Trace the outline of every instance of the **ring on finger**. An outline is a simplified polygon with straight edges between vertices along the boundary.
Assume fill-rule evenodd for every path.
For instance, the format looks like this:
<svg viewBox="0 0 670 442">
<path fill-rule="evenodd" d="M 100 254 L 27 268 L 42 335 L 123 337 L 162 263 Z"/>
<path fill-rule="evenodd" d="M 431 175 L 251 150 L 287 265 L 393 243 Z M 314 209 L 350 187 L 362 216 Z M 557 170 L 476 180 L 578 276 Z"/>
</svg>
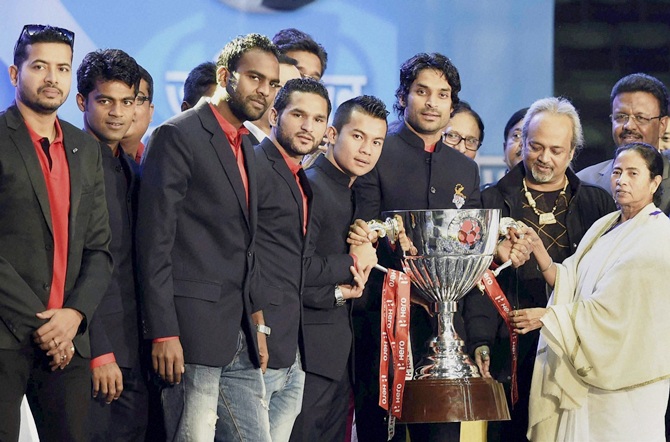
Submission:
<svg viewBox="0 0 670 442">
<path fill-rule="evenodd" d="M 65 355 L 61 355 L 61 361 L 65 361 L 67 359 L 67 355 L 63 354 Z"/>
<path fill-rule="evenodd" d="M 71 345 L 70 350 L 73 354 L 75 352 L 75 348 L 76 347 L 72 346 Z"/>
</svg>

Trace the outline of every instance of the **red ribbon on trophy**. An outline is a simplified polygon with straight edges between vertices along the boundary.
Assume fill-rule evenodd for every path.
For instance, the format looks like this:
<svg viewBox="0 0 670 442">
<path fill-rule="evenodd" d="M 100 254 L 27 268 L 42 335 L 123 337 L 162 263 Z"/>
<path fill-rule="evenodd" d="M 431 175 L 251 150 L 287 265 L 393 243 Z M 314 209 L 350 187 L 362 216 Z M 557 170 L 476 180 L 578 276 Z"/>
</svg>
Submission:
<svg viewBox="0 0 670 442">
<path fill-rule="evenodd" d="M 409 364 L 410 285 L 410 281 L 406 274 L 389 268 L 384 281 L 382 295 L 381 318 L 381 339 L 379 392 L 379 406 L 387 410 L 392 417 L 401 418 L 402 404 L 406 374 Z M 390 378 L 389 367 L 391 360 L 393 365 L 393 390 L 389 391 Z"/>
<path fill-rule="evenodd" d="M 492 301 L 496 309 L 503 319 L 508 329 L 510 338 L 510 348 L 512 356 L 511 391 L 511 399 L 513 407 L 518 400 L 517 374 L 518 354 L 518 336 L 514 331 L 513 327 L 509 318 L 509 312 L 513 310 L 510 304 L 498 283 L 495 277 L 495 273 L 489 269 L 484 275 L 481 281 L 484 287 L 484 291 Z"/>
</svg>

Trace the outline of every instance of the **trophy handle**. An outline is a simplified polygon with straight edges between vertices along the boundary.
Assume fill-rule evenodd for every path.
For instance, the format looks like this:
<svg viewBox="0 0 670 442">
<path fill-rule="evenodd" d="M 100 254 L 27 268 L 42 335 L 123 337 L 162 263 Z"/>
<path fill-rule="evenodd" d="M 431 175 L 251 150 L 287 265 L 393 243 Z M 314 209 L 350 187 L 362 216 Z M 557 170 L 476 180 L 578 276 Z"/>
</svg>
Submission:
<svg viewBox="0 0 670 442">
<path fill-rule="evenodd" d="M 377 232 L 379 238 L 389 237 L 389 239 L 392 243 L 396 241 L 398 237 L 402 221 L 400 217 L 398 216 L 391 218 L 390 216 L 383 221 L 375 219 L 367 222 L 368 227 L 372 230 Z"/>
</svg>

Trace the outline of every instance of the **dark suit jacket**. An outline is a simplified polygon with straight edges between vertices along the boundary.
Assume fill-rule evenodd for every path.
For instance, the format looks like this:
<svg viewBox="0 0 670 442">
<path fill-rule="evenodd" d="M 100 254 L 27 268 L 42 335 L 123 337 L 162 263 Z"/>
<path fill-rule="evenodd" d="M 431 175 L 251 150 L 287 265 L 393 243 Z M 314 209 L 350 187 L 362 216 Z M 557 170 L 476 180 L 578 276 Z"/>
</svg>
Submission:
<svg viewBox="0 0 670 442">
<path fill-rule="evenodd" d="M 258 269 L 258 277 L 255 292 L 267 299 L 267 304 L 262 306 L 265 322 L 273 330 L 267 340 L 270 368 L 288 368 L 294 363 L 299 341 L 302 337 L 302 301 L 303 271 L 302 260 L 307 239 L 303 232 L 304 213 L 302 196 L 295 177 L 278 149 L 270 139 L 266 138 L 255 149 L 257 164 L 258 188 L 258 228 L 256 242 Z M 308 199 L 308 215 L 309 217 L 312 198 L 311 189 L 304 172 L 300 170 L 299 174 L 303 177 L 301 185 Z"/>
<path fill-rule="evenodd" d="M 310 229 L 310 242 L 305 261 L 306 277 L 303 300 L 304 308 L 305 350 L 304 364 L 305 371 L 339 381 L 345 373 L 352 349 L 353 336 L 351 321 L 351 301 L 340 307 L 335 305 L 334 289 L 336 284 L 350 283 L 352 278 L 349 267 L 353 265 L 353 259 L 348 253 L 349 247 L 346 242 L 347 233 L 353 218 L 353 208 L 352 193 L 348 186 L 350 180 L 348 176 L 333 166 L 325 156 L 321 155 L 307 172 L 314 194 L 314 199 Z"/>
<path fill-rule="evenodd" d="M 139 165 L 119 147 L 119 157 L 114 157 L 110 148 L 105 143 L 100 143 L 104 174 L 106 199 L 109 215 L 112 238 L 109 248 L 115 263 L 111 281 L 90 325 L 91 351 L 91 358 L 113 352 L 118 366 L 126 368 L 138 367 L 140 341 L 138 329 L 139 321 L 138 315 L 134 237 L 139 183 Z"/>
<path fill-rule="evenodd" d="M 613 167 L 613 160 L 607 160 L 584 169 L 576 174 L 585 183 L 596 185 L 602 188 L 612 195 L 611 184 L 611 175 Z M 662 194 L 657 206 L 668 215 L 670 215 L 670 151 L 663 151 L 663 172 L 661 186 L 662 190 Z"/>
<path fill-rule="evenodd" d="M 142 183 L 139 200 L 137 237 L 142 298 L 144 336 L 149 339 L 173 336 L 180 336 L 186 362 L 217 367 L 227 366 L 236 352 L 240 327 L 247 335 L 252 361 L 259 363 L 255 330 L 252 326 L 250 315 L 255 310 L 249 293 L 251 276 L 255 266 L 256 200 L 256 173 L 253 148 L 245 138 L 242 146 L 249 185 L 249 203 L 232 149 L 209 104 L 203 101 L 193 108 L 170 119 L 154 131 L 149 142 L 147 155 L 142 165 Z"/>
<path fill-rule="evenodd" d="M 34 315 L 44 310 L 49 298 L 53 260 L 53 238 L 51 216 L 46 185 L 39 161 L 26 126 L 16 106 L 12 104 L 0 117 L 0 319 L 0 349 L 17 349 L 31 345 L 31 334 L 45 322 Z M 110 233 L 99 147 L 93 138 L 66 122 L 59 119 L 63 134 L 63 140 L 69 166 L 70 184 L 69 249 L 65 284 L 64 307 L 73 308 L 82 313 L 85 318 L 74 341 L 77 350 L 82 357 L 90 357 L 88 324 L 110 280 L 112 260 L 108 250 Z"/>
</svg>

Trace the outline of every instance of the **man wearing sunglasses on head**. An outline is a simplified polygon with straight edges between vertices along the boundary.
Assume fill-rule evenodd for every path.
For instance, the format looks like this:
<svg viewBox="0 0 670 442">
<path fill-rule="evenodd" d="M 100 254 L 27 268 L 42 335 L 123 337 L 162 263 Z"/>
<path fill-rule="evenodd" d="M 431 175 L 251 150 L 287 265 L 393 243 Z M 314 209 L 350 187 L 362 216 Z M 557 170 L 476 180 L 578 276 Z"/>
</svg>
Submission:
<svg viewBox="0 0 670 442">
<path fill-rule="evenodd" d="M 90 349 L 88 325 L 110 280 L 112 260 L 108 250 L 110 231 L 105 198 L 100 148 L 94 139 L 68 123 L 57 118 L 57 111 L 70 93 L 74 34 L 67 29 L 38 25 L 25 25 L 14 48 L 14 63 L 9 69 L 10 80 L 16 89 L 15 102 L 0 115 L 0 273 L 0 421 L 0 440 L 18 440 L 21 398 L 26 394 L 41 441 L 87 441 L 86 426 L 89 411 L 90 377 L 89 367 Z"/>
<path fill-rule="evenodd" d="M 637 73 L 623 77 L 614 85 L 610 97 L 611 109 L 612 135 L 616 147 L 635 142 L 643 142 L 659 148 L 659 140 L 663 136 L 668 125 L 668 109 L 669 99 L 668 92 L 664 84 L 656 78 L 642 73 Z M 608 160 L 581 170 L 577 175 L 583 182 L 598 185 L 611 194 L 610 180 L 612 172 L 613 160 Z M 663 191 L 659 208 L 670 216 L 670 152 L 662 152 L 664 165 L 661 187 Z"/>
</svg>

